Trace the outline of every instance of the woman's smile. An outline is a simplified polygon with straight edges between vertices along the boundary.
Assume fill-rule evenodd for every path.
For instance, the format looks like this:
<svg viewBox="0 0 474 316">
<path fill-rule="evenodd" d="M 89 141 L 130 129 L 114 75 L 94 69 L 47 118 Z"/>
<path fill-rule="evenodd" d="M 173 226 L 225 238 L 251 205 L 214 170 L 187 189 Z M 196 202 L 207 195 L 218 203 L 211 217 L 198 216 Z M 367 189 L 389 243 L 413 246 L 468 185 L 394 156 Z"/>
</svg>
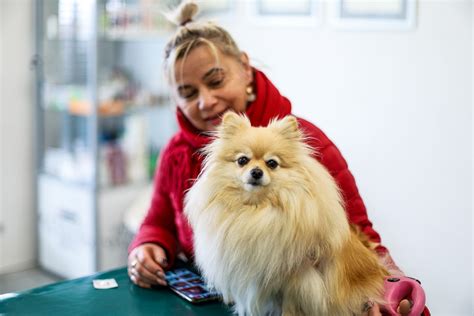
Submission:
<svg viewBox="0 0 474 316">
<path fill-rule="evenodd" d="M 246 88 L 252 83 L 252 70 L 248 62 L 247 56 L 243 53 L 240 61 L 234 57 L 228 56 L 218 51 L 215 55 L 207 45 L 203 44 L 194 48 L 187 56 L 177 60 L 175 67 L 175 98 L 177 105 L 192 125 L 202 131 L 213 131 L 220 124 L 222 115 L 229 110 L 239 113 L 245 112 L 247 105 L 247 97 Z"/>
</svg>

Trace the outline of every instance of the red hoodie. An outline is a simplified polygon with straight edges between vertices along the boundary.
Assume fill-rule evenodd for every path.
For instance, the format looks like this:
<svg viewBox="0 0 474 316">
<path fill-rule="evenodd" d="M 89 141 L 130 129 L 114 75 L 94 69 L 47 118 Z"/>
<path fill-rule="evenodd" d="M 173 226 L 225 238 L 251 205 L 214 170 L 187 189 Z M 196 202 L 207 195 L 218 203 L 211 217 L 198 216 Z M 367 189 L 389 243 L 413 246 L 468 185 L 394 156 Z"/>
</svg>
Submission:
<svg viewBox="0 0 474 316">
<path fill-rule="evenodd" d="M 168 256 L 168 261 L 172 264 L 178 252 L 183 251 L 188 258 L 193 258 L 193 233 L 183 213 L 184 192 L 189 188 L 200 173 L 203 158 L 197 151 L 209 142 L 210 138 L 194 128 L 179 109 L 177 115 L 180 129 L 162 151 L 154 182 L 154 192 L 149 211 L 136 236 L 129 248 L 129 252 L 139 245 L 148 242 L 156 243 L 164 248 Z M 341 190 L 345 204 L 346 211 L 350 222 L 357 225 L 373 242 L 380 243 L 380 235 L 372 228 L 372 224 L 368 219 L 365 206 L 359 194 L 354 178 L 349 170 L 346 162 L 337 148 L 325 134 L 317 127 L 305 120 L 298 118 L 300 127 L 309 140 L 309 144 L 317 151 L 315 158 L 325 166 L 336 180 Z M 262 72 L 255 70 L 256 100 L 249 105 L 246 112 L 253 126 L 265 126 L 275 117 L 281 118 L 291 113 L 291 105 L 288 99 L 282 96 L 276 88 Z M 385 247 L 379 246 L 376 250 L 381 254 L 388 253 Z"/>
</svg>

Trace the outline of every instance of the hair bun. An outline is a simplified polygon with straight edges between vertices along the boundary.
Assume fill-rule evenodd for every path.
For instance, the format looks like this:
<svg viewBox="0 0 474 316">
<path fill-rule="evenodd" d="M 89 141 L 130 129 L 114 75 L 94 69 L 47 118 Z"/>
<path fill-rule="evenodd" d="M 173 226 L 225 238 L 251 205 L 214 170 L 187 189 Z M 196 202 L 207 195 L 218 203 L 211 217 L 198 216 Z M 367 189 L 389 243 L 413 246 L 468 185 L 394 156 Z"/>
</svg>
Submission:
<svg viewBox="0 0 474 316">
<path fill-rule="evenodd" d="M 168 20 L 176 25 L 180 26 L 184 26 L 188 23 L 193 21 L 193 19 L 197 14 L 199 10 L 198 5 L 193 1 L 183 1 L 176 9 L 166 14 L 165 15 Z"/>
</svg>

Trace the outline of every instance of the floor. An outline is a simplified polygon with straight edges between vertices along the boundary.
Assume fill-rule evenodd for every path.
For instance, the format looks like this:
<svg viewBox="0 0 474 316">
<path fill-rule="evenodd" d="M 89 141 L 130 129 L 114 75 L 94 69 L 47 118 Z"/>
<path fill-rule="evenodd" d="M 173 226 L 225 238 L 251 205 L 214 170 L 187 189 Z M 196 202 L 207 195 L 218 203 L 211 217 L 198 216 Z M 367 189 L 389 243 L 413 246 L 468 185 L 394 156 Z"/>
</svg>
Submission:
<svg viewBox="0 0 474 316">
<path fill-rule="evenodd" d="M 6 293 L 20 291 L 29 289 L 60 281 L 63 280 L 62 279 L 40 269 L 36 268 L 18 272 L 7 274 L 0 275 L 0 295 Z"/>
</svg>

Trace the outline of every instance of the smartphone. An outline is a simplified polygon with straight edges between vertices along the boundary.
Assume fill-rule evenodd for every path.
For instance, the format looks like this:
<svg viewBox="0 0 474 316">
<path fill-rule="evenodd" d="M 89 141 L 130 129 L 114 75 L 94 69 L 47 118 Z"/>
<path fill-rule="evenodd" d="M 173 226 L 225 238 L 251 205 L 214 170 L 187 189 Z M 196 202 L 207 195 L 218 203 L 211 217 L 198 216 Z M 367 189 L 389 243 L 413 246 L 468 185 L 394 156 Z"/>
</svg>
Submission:
<svg viewBox="0 0 474 316">
<path fill-rule="evenodd" d="M 181 297 L 188 301 L 192 303 L 198 303 L 212 301 L 217 300 L 221 297 L 216 291 L 209 289 L 205 282 L 203 278 L 196 273 L 186 268 L 180 268 L 172 270 L 165 272 L 165 277 L 168 284 L 169 288 Z"/>
</svg>

